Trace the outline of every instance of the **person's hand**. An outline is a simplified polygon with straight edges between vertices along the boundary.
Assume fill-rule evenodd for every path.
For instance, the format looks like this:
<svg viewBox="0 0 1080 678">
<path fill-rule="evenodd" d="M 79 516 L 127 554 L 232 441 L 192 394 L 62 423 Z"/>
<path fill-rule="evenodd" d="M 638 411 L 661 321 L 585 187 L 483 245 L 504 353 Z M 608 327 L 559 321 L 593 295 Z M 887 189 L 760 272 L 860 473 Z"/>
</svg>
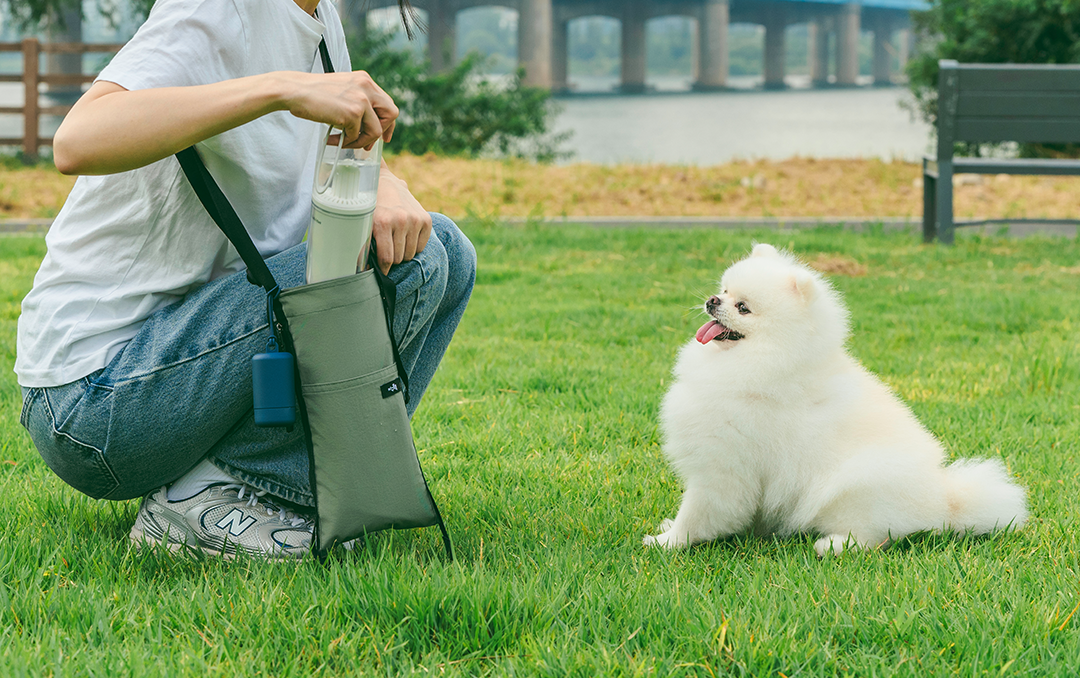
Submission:
<svg viewBox="0 0 1080 678">
<path fill-rule="evenodd" d="M 399 111 L 390 96 L 378 86 L 365 71 L 355 71 L 347 73 L 315 74 L 293 73 L 292 91 L 288 99 L 288 110 L 297 117 L 328 124 L 345 131 L 345 146 L 369 148 L 380 136 L 386 142 L 390 142 Z"/>
<path fill-rule="evenodd" d="M 385 162 L 381 166 L 376 207 L 374 214 L 373 237 L 377 249 L 378 263 L 383 272 L 387 273 L 392 265 L 411 260 L 424 249 L 431 234 L 432 226 L 431 216 L 410 193 L 406 183 L 391 173 Z"/>
</svg>

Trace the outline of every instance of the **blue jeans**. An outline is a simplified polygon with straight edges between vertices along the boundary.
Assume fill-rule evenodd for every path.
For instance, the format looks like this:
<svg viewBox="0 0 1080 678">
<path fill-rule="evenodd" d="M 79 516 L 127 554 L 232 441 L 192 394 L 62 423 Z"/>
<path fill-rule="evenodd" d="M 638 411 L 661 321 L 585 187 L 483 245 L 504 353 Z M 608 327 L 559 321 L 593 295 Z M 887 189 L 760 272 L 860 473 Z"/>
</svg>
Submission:
<svg viewBox="0 0 1080 678">
<path fill-rule="evenodd" d="M 247 281 L 245 270 L 211 282 L 151 316 L 137 334 L 105 368 L 72 383 L 57 387 L 25 389 L 21 420 L 46 463 L 62 480 L 91 497 L 118 500 L 136 498 L 177 479 L 205 457 L 229 474 L 272 495 L 301 506 L 313 506 L 305 433 L 299 424 L 290 433 L 284 429 L 255 427 L 253 417 L 250 357 L 265 350 L 269 333 L 264 292 Z M 411 385 L 409 416 L 413 414 L 442 358 L 468 302 L 475 277 L 475 252 L 470 242 L 450 219 L 433 213 L 433 233 L 425 249 L 412 260 L 392 267 L 389 274 L 398 291 L 393 329 Z M 306 244 L 301 244 L 266 260 L 282 289 L 305 283 Z"/>
</svg>

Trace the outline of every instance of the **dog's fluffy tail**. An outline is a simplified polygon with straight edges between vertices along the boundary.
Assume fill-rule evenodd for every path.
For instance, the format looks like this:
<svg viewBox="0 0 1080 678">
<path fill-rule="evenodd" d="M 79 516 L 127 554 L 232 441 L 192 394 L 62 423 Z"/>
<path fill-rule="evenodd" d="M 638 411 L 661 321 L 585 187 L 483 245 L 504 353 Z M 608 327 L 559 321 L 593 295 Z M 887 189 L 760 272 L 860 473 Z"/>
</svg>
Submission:
<svg viewBox="0 0 1080 678">
<path fill-rule="evenodd" d="M 963 459 L 945 468 L 947 495 L 949 513 L 946 527 L 954 531 L 980 534 L 1003 529 L 1018 529 L 1025 523 L 1028 514 L 1026 504 L 1025 491 L 1010 478 L 1001 460 Z"/>
</svg>

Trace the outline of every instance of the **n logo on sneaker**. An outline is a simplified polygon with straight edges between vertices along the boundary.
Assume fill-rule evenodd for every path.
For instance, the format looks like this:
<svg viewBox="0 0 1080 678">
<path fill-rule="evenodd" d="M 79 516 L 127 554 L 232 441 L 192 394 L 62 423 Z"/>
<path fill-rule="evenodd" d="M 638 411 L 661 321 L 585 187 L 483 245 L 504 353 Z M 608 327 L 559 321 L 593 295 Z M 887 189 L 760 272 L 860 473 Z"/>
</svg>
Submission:
<svg viewBox="0 0 1080 678">
<path fill-rule="evenodd" d="M 217 528 L 228 529 L 229 533 L 234 536 L 240 536 L 257 521 L 254 517 L 245 517 L 244 513 L 238 509 L 235 508 L 215 524 Z"/>
</svg>

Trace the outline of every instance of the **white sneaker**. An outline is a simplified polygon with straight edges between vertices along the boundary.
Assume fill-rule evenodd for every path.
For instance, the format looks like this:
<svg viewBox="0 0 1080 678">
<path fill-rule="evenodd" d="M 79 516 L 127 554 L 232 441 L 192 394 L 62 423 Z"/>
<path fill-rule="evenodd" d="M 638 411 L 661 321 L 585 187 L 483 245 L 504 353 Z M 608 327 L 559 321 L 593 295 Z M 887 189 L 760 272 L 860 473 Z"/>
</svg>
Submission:
<svg viewBox="0 0 1080 678">
<path fill-rule="evenodd" d="M 143 499 L 129 537 L 136 546 L 163 544 L 172 551 L 191 549 L 230 559 L 240 552 L 276 560 L 296 559 L 310 552 L 314 524 L 311 520 L 279 507 L 264 497 L 265 493 L 243 484 L 211 485 L 191 498 L 175 502 L 167 501 L 167 487 L 150 493 Z"/>
</svg>

